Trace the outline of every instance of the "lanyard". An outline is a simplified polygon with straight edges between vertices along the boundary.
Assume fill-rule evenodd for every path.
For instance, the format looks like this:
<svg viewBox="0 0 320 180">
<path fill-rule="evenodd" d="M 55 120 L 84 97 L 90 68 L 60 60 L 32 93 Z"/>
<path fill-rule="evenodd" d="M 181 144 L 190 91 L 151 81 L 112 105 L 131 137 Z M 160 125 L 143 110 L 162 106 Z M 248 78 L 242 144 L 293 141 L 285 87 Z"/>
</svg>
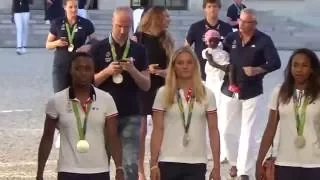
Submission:
<svg viewBox="0 0 320 180">
<path fill-rule="evenodd" d="M 302 136 L 303 134 L 304 127 L 305 123 L 306 115 L 306 110 L 309 103 L 309 98 L 305 96 L 304 99 L 302 106 L 301 108 L 301 102 L 303 98 L 303 92 L 298 92 L 300 93 L 295 92 L 293 97 L 294 107 L 295 116 L 296 122 L 296 127 L 298 136 Z"/>
<path fill-rule="evenodd" d="M 181 116 L 184 129 L 186 135 L 188 133 L 191 122 L 192 113 L 194 105 L 195 97 L 193 96 L 191 96 L 190 102 L 187 104 L 189 105 L 188 108 L 188 114 L 187 119 L 186 121 L 184 109 L 181 96 L 179 92 L 179 89 L 177 92 L 177 101 Z"/>
<path fill-rule="evenodd" d="M 81 125 L 81 121 L 79 111 L 79 106 L 77 105 L 78 103 L 76 101 L 72 101 L 73 111 L 77 121 L 77 127 L 79 135 L 80 140 L 85 140 L 86 131 L 87 127 L 87 121 L 89 113 L 90 112 L 92 103 L 89 103 L 87 106 L 87 111 L 85 113 L 85 117 L 83 122 L 83 126 Z"/>
<path fill-rule="evenodd" d="M 113 61 L 117 61 L 119 60 L 117 56 L 116 49 L 114 45 L 114 44 L 111 33 L 110 32 L 109 39 L 109 43 L 111 47 L 111 52 L 113 60 Z M 125 49 L 124 51 L 121 59 L 127 58 L 128 56 L 129 51 L 130 47 L 130 40 L 129 37 L 126 43 Z"/>
<path fill-rule="evenodd" d="M 66 28 L 68 37 L 69 45 L 73 44 L 73 41 L 77 27 L 77 24 L 75 24 L 72 28 L 71 33 L 70 30 L 71 29 L 68 23 L 65 23 Z"/>
</svg>

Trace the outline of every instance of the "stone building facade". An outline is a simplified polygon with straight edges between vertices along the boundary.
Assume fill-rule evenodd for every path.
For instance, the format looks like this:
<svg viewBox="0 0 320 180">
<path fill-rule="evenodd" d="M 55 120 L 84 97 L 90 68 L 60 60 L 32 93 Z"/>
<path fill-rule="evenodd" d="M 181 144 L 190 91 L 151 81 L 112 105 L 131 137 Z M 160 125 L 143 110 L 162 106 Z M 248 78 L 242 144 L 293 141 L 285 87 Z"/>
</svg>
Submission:
<svg viewBox="0 0 320 180">
<path fill-rule="evenodd" d="M 267 3 L 272 5 L 269 6 L 274 6 L 274 8 L 277 8 L 277 5 L 280 4 L 283 6 L 283 4 L 287 4 L 289 9 L 291 5 L 301 7 L 310 11 L 318 12 L 320 5 L 319 0 L 246 0 L 245 3 L 250 4 L 252 3 L 257 5 L 261 3 L 263 4 Z M 152 5 L 162 5 L 166 6 L 170 9 L 180 10 L 197 11 L 202 10 L 202 0 L 149 0 Z M 114 9 L 114 7 L 122 5 L 135 6 L 139 6 L 140 0 L 93 0 L 95 3 L 97 9 Z M 45 0 L 32 0 L 35 2 L 31 9 L 43 9 Z M 3 0 L 0 4 L 0 9 L 10 9 L 12 0 Z M 233 0 L 222 0 L 222 3 L 226 6 L 222 7 L 224 8 L 230 4 L 231 4 Z"/>
</svg>

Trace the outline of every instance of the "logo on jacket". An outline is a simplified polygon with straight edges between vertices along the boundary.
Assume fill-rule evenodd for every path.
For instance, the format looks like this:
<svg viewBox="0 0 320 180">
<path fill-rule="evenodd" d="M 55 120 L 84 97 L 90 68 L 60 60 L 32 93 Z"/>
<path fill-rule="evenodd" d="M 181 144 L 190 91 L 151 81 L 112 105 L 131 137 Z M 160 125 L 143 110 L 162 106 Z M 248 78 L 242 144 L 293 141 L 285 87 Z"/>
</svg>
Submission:
<svg viewBox="0 0 320 180">
<path fill-rule="evenodd" d="M 233 50 L 235 47 L 236 49 L 236 42 L 237 44 L 236 40 L 233 40 L 232 45 Z"/>
<path fill-rule="evenodd" d="M 111 52 L 109 51 L 107 51 L 105 57 L 105 62 L 107 63 L 111 62 L 112 58 L 111 60 Z"/>
</svg>

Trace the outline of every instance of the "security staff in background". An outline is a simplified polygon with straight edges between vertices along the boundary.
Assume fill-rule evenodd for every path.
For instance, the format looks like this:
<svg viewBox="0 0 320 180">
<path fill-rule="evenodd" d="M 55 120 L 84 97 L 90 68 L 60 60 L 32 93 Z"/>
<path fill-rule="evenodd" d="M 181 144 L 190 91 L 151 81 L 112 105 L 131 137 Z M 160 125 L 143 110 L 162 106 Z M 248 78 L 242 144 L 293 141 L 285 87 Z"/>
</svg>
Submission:
<svg viewBox="0 0 320 180">
<path fill-rule="evenodd" d="M 228 90 L 229 82 L 227 72 L 221 89 L 222 91 L 220 108 L 221 108 L 220 114 L 222 118 L 220 119 L 224 125 L 222 137 L 225 141 L 226 145 L 226 152 L 227 158 L 232 167 L 230 171 L 230 176 L 234 177 L 239 176 L 240 180 L 247 180 L 253 175 L 257 153 L 259 145 L 257 141 L 263 130 L 259 130 L 259 124 L 263 123 L 259 117 L 258 111 L 261 105 L 261 101 L 263 92 L 263 79 L 265 75 L 280 68 L 281 64 L 278 53 L 270 37 L 264 33 L 256 29 L 257 20 L 255 11 L 252 9 L 243 9 L 240 15 L 239 22 L 239 31 L 231 33 L 225 38 L 224 45 L 230 56 L 230 62 L 234 67 L 236 73 L 235 80 L 240 88 L 240 93 L 233 93 Z M 228 69 L 226 65 L 224 69 L 226 71 Z"/>
</svg>

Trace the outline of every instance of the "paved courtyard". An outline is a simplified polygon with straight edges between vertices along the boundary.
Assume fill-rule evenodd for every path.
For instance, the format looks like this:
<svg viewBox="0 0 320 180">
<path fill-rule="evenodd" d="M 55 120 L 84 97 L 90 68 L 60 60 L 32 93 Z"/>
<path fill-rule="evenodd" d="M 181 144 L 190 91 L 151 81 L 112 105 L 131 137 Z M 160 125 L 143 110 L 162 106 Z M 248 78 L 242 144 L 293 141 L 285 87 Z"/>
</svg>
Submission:
<svg viewBox="0 0 320 180">
<path fill-rule="evenodd" d="M 44 107 L 48 98 L 53 95 L 51 85 L 51 70 L 53 53 L 43 49 L 32 49 L 26 54 L 22 56 L 15 55 L 15 49 L 0 49 L 1 60 L 0 73 L 0 143 L 0 180 L 7 179 L 34 179 L 36 172 L 37 151 L 42 131 L 44 119 Z M 273 87 L 282 80 L 283 69 L 266 76 L 264 85 L 265 89 L 264 105 L 267 107 L 267 100 Z M 53 148 L 45 172 L 45 179 L 55 179 L 56 169 L 57 149 Z M 287 51 L 280 51 L 281 59 L 283 64 L 282 69 L 286 66 L 289 56 L 291 52 Z M 261 127 L 263 127 L 267 118 L 267 108 L 261 110 Z M 227 165 L 223 165 L 222 174 L 226 176 L 228 167 Z M 147 156 L 146 161 L 146 167 L 148 167 L 147 162 L 149 158 Z"/>
</svg>

